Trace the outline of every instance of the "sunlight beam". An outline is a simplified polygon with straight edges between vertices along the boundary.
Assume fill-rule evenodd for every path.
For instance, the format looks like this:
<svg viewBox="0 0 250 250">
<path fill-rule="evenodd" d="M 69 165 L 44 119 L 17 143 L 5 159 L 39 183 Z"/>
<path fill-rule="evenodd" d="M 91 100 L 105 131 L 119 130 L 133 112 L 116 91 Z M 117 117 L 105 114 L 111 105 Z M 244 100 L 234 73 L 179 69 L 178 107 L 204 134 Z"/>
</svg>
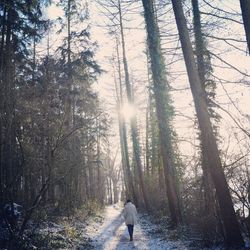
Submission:
<svg viewBox="0 0 250 250">
<path fill-rule="evenodd" d="M 130 121 L 132 118 L 136 116 L 136 107 L 133 105 L 128 103 L 124 103 L 121 108 L 120 111 L 120 112 L 122 116 L 126 121 Z"/>
</svg>

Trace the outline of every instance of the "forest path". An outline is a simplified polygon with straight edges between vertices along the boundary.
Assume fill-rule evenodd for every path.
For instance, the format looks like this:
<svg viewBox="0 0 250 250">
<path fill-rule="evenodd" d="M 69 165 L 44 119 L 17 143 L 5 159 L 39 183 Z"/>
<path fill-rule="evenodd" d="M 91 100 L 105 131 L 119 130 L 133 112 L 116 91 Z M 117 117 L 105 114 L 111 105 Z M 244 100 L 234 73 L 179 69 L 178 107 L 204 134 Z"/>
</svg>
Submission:
<svg viewBox="0 0 250 250">
<path fill-rule="evenodd" d="M 134 241 L 130 243 L 128 232 L 122 216 L 122 208 L 117 205 L 107 206 L 105 210 L 104 218 L 105 218 L 102 224 L 89 225 L 87 232 L 88 236 L 94 241 L 94 249 L 103 250 L 128 250 L 132 249 L 145 250 L 172 250 L 176 249 L 181 250 L 187 250 L 188 248 L 180 241 L 168 241 L 164 240 L 155 234 L 152 234 L 152 230 L 155 226 L 151 223 L 145 219 L 139 218 L 139 224 L 135 226 L 134 231 Z"/>
</svg>

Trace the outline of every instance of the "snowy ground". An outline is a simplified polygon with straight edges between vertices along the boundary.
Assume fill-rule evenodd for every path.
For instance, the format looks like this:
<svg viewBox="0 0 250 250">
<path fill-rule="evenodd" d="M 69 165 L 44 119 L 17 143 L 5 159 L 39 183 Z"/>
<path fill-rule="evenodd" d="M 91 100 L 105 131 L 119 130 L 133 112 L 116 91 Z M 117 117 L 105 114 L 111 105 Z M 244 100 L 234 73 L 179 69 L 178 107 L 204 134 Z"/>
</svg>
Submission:
<svg viewBox="0 0 250 250">
<path fill-rule="evenodd" d="M 150 234 L 154 225 L 147 221 L 143 219 L 139 219 L 139 224 L 135 226 L 134 231 L 134 241 L 130 243 L 128 232 L 122 216 L 122 208 L 116 205 L 112 206 L 107 206 L 105 213 L 105 218 L 102 224 L 95 223 L 90 225 L 87 229 L 87 234 L 93 241 L 94 249 L 101 250 L 128 250 L 132 249 L 145 250 L 181 250 L 192 249 L 187 247 L 180 241 L 170 241 L 164 240 L 156 234 Z"/>
</svg>

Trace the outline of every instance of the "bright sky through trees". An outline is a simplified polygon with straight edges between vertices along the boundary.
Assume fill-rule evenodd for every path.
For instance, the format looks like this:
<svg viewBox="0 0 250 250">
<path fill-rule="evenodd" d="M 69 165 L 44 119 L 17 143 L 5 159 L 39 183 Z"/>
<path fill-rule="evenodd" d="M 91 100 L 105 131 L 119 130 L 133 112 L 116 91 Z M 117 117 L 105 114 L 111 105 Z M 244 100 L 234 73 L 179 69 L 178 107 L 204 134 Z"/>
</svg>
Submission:
<svg viewBox="0 0 250 250">
<path fill-rule="evenodd" d="M 115 120 L 117 119 L 115 109 L 115 92 L 113 84 L 114 70 L 111 62 L 114 51 L 115 44 L 108 32 L 108 20 L 102 12 L 105 12 L 99 4 L 93 1 L 89 4 L 91 13 L 89 23 L 91 23 L 91 38 L 98 43 L 98 47 L 96 58 L 106 72 L 103 73 L 95 86 L 101 97 L 106 105 L 111 117 Z M 143 139 L 145 135 L 145 111 L 147 103 L 147 76 L 145 46 L 145 34 L 142 16 L 127 13 L 129 22 L 125 27 L 125 31 L 129 61 L 129 66 L 136 91 L 140 97 L 137 101 L 137 109 L 144 112 L 137 112 L 137 116 L 140 126 L 141 135 Z M 182 118 L 183 111 L 185 111 L 186 115 L 192 117 L 194 112 L 192 100 L 186 76 L 179 72 L 186 71 L 182 61 L 178 61 L 167 68 L 169 81 L 173 90 L 172 95 L 177 114 L 175 121 L 178 133 L 183 140 L 180 147 L 185 154 L 194 154 L 193 149 L 185 139 L 193 140 L 189 137 L 194 134 L 192 123 L 190 119 Z M 250 89 L 243 84 L 248 78 L 242 79 L 242 85 L 232 83 L 237 80 L 239 76 L 239 72 L 231 68 L 223 62 L 216 58 L 213 58 L 214 74 L 226 82 L 217 84 L 217 96 L 218 102 L 225 105 L 226 110 L 238 117 L 239 113 L 236 106 L 245 114 L 249 114 L 250 100 Z M 224 58 L 227 63 L 246 72 L 250 67 L 250 58 L 234 50 L 228 50 Z M 228 29 L 217 35 L 224 36 L 234 36 L 233 32 L 237 30 L 244 40 L 243 27 L 233 23 Z M 228 138 L 228 129 L 227 125 L 232 123 L 231 118 L 222 111 L 221 114 L 223 117 L 221 129 L 221 134 Z M 48 18 L 55 19 L 63 14 L 60 8 L 53 5 L 47 9 Z M 210 48 L 218 49 L 224 46 L 223 42 L 212 40 L 209 44 Z M 229 1 L 224 5 L 228 10 L 239 9 L 239 5 L 233 1 Z M 132 109 L 127 107 L 126 119 L 129 119 Z M 176 58 L 172 57 L 170 62 L 180 58 L 176 54 Z M 175 46 L 179 43 L 174 42 L 167 47 Z M 170 58 L 166 58 L 167 65 Z M 175 89 L 184 89 L 180 91 L 175 91 Z M 137 4 L 137 8 L 140 9 L 140 4 Z M 175 28 L 174 22 L 171 27 Z M 114 140 L 119 140 L 116 136 Z M 116 123 L 112 125 L 117 127 Z M 164 20 L 164 16 L 160 18 Z"/>
<path fill-rule="evenodd" d="M 137 113 L 136 111 L 136 107 L 128 103 L 124 103 L 120 110 L 121 114 L 125 119 L 126 121 L 130 121 L 131 119 L 131 118 L 135 117 Z"/>
<path fill-rule="evenodd" d="M 115 121 L 116 117 L 115 110 L 115 92 L 113 84 L 114 72 L 112 58 L 115 53 L 115 42 L 110 36 L 108 27 L 109 23 L 108 18 L 104 16 L 105 11 L 102 6 L 94 1 L 90 1 L 89 5 L 91 14 L 88 21 L 91 25 L 91 38 L 98 43 L 98 47 L 96 58 L 105 71 L 98 80 L 96 88 L 107 107 L 111 116 Z M 127 48 L 129 65 L 135 90 L 139 97 L 136 105 L 138 110 L 144 111 L 144 112 L 137 112 L 137 118 L 139 122 L 141 131 L 140 135 L 144 139 L 145 127 L 145 110 L 147 105 L 147 75 L 145 45 L 145 33 L 143 19 L 139 14 L 131 13 L 125 15 L 128 21 L 125 25 L 125 36 Z M 176 108 L 177 116 L 175 119 L 177 130 L 183 141 L 180 145 L 184 152 L 190 152 L 187 154 L 193 154 L 192 148 L 189 143 L 185 142 L 193 134 L 193 124 L 190 119 L 187 119 L 182 116 L 184 110 L 186 115 L 192 117 L 194 112 L 192 100 L 186 75 L 182 73 L 185 69 L 183 62 L 179 60 L 180 56 L 177 54 L 170 58 L 166 57 L 166 64 L 171 63 L 168 67 L 167 65 L 168 79 L 173 89 L 172 94 L 174 104 Z M 238 81 L 240 74 L 222 61 L 215 57 L 211 60 L 214 66 L 214 76 L 225 80 L 217 84 L 216 96 L 219 103 L 224 105 L 225 109 L 229 111 L 236 116 L 239 116 L 238 108 L 245 114 L 249 114 L 250 100 L 250 89 L 244 85 L 244 81 L 249 81 L 247 77 L 242 78 L 242 84 L 234 84 L 234 81 Z M 223 59 L 229 64 L 237 68 L 246 73 L 250 66 L 250 58 L 244 54 L 229 48 L 223 55 Z M 232 23 L 232 25 L 225 30 L 221 30 L 217 35 L 221 37 L 235 36 L 237 31 L 239 39 L 244 40 L 244 29 L 238 24 Z M 228 131 L 227 124 L 232 123 L 231 119 L 224 111 L 219 111 L 223 117 L 221 132 L 225 137 Z M 53 5 L 48 8 L 47 13 L 49 18 L 54 19 L 62 15 L 60 8 Z M 208 43 L 210 50 L 214 49 L 215 51 L 224 47 L 224 42 L 212 39 Z M 234 1 L 228 1 L 222 5 L 229 11 L 239 11 L 239 4 Z M 178 45 L 178 41 L 166 45 L 166 49 Z M 175 23 L 171 23 L 169 30 L 175 29 Z M 136 3 L 136 8 L 142 11 L 140 3 Z M 132 108 L 128 108 L 129 112 L 123 112 L 130 116 Z M 209 17 L 204 16 L 204 22 L 208 22 Z M 246 49 L 246 44 L 240 44 L 242 49 Z M 170 31 L 166 30 L 166 33 L 175 33 L 175 31 Z M 164 36 L 163 38 L 163 48 L 165 47 Z M 159 17 L 163 22 L 164 16 Z M 179 91 L 175 91 L 175 89 L 183 89 Z M 171 64 L 176 59 L 176 63 Z"/>
</svg>

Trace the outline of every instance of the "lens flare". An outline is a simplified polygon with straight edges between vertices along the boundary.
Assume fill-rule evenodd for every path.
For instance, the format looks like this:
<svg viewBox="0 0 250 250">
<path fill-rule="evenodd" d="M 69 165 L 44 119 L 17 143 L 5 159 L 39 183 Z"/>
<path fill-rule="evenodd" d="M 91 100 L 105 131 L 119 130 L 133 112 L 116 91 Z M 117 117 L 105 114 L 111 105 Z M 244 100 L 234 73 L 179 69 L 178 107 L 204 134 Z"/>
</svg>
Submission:
<svg viewBox="0 0 250 250">
<path fill-rule="evenodd" d="M 136 109 L 135 106 L 128 103 L 124 103 L 120 111 L 121 115 L 123 116 L 126 121 L 128 121 L 132 119 L 134 116 L 135 118 L 136 113 Z"/>
</svg>

